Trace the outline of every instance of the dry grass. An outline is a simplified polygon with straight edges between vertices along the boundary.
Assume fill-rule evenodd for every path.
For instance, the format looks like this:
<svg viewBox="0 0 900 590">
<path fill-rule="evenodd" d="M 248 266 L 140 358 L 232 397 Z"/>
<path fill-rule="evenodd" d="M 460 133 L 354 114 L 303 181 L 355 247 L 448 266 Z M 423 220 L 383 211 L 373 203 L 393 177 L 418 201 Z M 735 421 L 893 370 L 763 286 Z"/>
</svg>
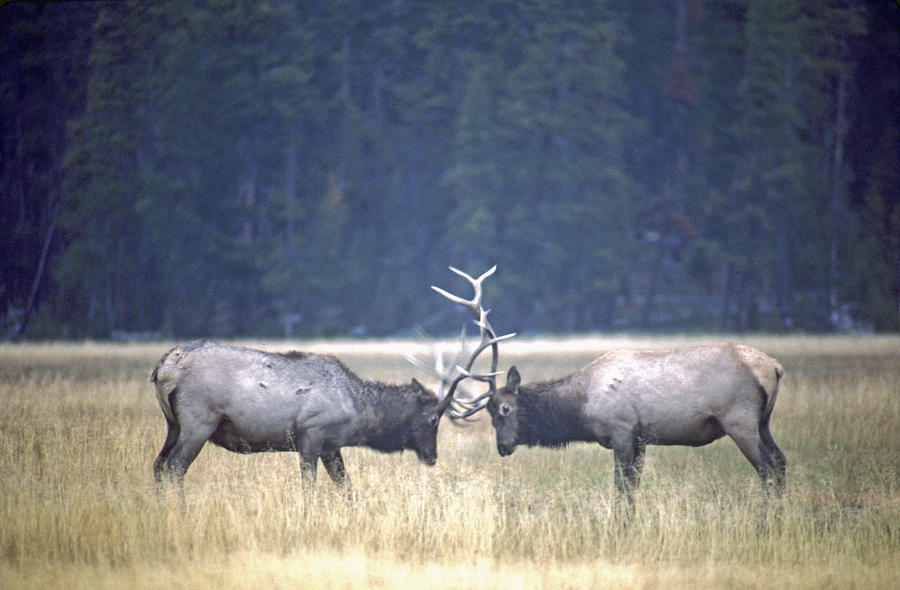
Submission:
<svg viewBox="0 0 900 590">
<path fill-rule="evenodd" d="M 297 458 L 290 454 L 240 456 L 207 446 L 187 475 L 184 503 L 176 494 L 157 494 L 150 469 L 165 435 L 165 425 L 146 377 L 166 345 L 1 345 L 0 356 L 0 588 L 291 588 L 295 587 L 576 588 L 810 588 L 896 588 L 900 580 L 900 338 L 769 338 L 745 340 L 778 357 L 788 370 L 773 419 L 773 434 L 789 458 L 787 494 L 763 522 L 756 474 L 728 439 L 700 449 L 651 447 L 634 517 L 626 524 L 613 501 L 611 453 L 594 445 L 578 444 L 561 451 L 523 448 L 502 461 L 496 454 L 489 425 L 484 420 L 466 429 L 441 425 L 438 466 L 426 468 L 412 454 L 382 455 L 360 448 L 343 453 L 356 491 L 352 503 L 339 496 L 323 473 L 313 505 L 302 505 Z M 527 380 L 559 375 L 580 366 L 608 347 L 681 345 L 698 339 L 599 338 L 510 342 L 502 363 L 517 363 Z M 335 351 L 362 376 L 391 381 L 403 381 L 416 374 L 401 357 L 415 343 L 299 343 L 292 347 Z"/>
</svg>

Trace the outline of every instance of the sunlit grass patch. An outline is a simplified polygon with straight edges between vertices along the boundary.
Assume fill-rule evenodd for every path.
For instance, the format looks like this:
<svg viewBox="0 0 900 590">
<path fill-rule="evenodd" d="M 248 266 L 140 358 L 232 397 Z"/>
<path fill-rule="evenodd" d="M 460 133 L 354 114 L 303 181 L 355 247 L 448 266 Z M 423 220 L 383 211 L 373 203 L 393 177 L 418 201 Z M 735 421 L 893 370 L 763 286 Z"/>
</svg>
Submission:
<svg viewBox="0 0 900 590">
<path fill-rule="evenodd" d="M 772 433 L 789 458 L 786 495 L 764 507 L 757 475 L 729 438 L 701 448 L 649 447 L 644 477 L 631 516 L 624 515 L 613 488 L 612 452 L 593 444 L 574 444 L 562 450 L 521 448 L 505 459 L 497 455 L 489 422 L 482 418 L 467 428 L 441 425 L 438 465 L 426 468 L 412 453 L 386 455 L 359 448 L 343 452 L 354 490 L 349 502 L 321 472 L 316 497 L 306 504 L 300 492 L 299 460 L 291 453 L 240 456 L 208 445 L 187 473 L 184 496 L 155 490 L 151 466 L 165 436 L 165 425 L 147 376 L 166 345 L 115 346 L 91 345 L 0 345 L 0 588 L 210 587 L 359 587 L 364 586 L 650 588 L 839 587 L 892 588 L 900 585 L 895 564 L 900 556 L 900 364 L 884 338 L 851 341 L 775 338 L 753 343 L 776 355 L 788 370 L 773 416 Z M 518 363 L 526 379 L 557 376 L 576 367 L 604 346 L 625 344 L 618 339 L 558 340 L 523 343 L 501 361 Z M 411 341 L 377 350 L 378 343 L 333 344 L 347 364 L 366 377 L 400 382 L 421 374 L 402 358 Z M 638 345 L 666 346 L 672 342 L 639 339 Z M 302 342 L 276 346 L 308 349 Z M 325 349 L 332 343 L 307 343 Z"/>
</svg>

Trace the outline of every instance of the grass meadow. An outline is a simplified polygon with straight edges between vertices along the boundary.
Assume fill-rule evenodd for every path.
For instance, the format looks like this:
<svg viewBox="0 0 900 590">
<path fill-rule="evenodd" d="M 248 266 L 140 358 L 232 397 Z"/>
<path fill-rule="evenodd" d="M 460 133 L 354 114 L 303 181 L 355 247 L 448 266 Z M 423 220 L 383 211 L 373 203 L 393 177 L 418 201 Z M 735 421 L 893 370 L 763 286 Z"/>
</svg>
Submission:
<svg viewBox="0 0 900 590">
<path fill-rule="evenodd" d="M 350 503 L 339 494 L 321 468 L 316 496 L 304 506 L 297 457 L 289 452 L 240 456 L 207 445 L 186 475 L 185 495 L 156 492 L 151 467 L 167 432 L 148 377 L 166 344 L 0 344 L 0 588 L 132 589 L 181 588 L 524 588 L 900 588 L 900 337 L 757 337 L 740 338 L 778 358 L 787 370 L 771 422 L 774 438 L 788 457 L 788 487 L 782 501 L 770 502 L 768 519 L 763 520 L 758 477 L 729 438 L 702 448 L 650 447 L 632 519 L 624 520 L 615 505 L 611 451 L 583 442 L 561 450 L 522 448 L 503 460 L 497 454 L 487 418 L 462 429 L 444 421 L 440 428 L 438 465 L 428 468 L 411 453 L 384 455 L 357 447 L 343 452 L 355 493 Z M 516 340 L 502 346 L 501 366 L 518 365 L 525 381 L 558 376 L 582 366 L 604 350 L 615 347 L 660 347 L 708 341 L 713 338 L 599 338 Z M 405 352 L 430 352 L 415 342 L 300 342 L 259 345 L 272 351 L 290 348 L 335 352 L 362 377 L 395 382 L 428 378 L 402 358 Z"/>
</svg>

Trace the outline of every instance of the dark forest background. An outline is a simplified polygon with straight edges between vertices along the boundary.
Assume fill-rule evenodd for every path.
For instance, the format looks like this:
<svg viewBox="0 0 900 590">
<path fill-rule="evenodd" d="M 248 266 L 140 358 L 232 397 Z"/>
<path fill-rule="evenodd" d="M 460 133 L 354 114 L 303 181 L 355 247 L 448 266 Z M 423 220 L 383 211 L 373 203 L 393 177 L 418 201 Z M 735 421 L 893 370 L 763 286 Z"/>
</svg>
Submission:
<svg viewBox="0 0 900 590">
<path fill-rule="evenodd" d="M 465 295 L 469 288 L 446 269 L 450 263 L 475 275 L 498 263 L 485 300 L 500 331 L 703 330 L 900 330 L 900 8 L 896 1 L 803 0 L 526 1 L 210 0 L 206 1 L 6 3 L 0 12 L 0 336 L 95 338 L 126 335 L 259 337 L 405 334 L 418 324 L 437 334 L 458 326 L 462 314 L 428 288 L 435 283 Z"/>
</svg>

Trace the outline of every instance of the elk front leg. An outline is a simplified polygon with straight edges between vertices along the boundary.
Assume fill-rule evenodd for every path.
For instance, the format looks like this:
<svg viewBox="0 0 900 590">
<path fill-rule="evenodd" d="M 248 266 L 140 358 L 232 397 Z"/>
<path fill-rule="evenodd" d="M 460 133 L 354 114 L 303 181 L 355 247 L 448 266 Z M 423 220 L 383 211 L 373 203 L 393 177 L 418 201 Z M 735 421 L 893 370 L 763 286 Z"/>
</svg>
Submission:
<svg viewBox="0 0 900 590">
<path fill-rule="evenodd" d="M 305 500 L 309 500 L 314 492 L 317 475 L 317 467 L 318 461 L 322 453 L 322 448 L 323 444 L 321 438 L 312 432 L 307 432 L 299 436 L 299 447 L 301 478 L 302 487 Z"/>
<path fill-rule="evenodd" d="M 317 477 L 317 469 L 318 455 L 307 455 L 301 452 L 300 455 L 300 464 L 302 488 L 305 496 L 309 496 L 314 491 Z"/>
<path fill-rule="evenodd" d="M 340 450 L 338 450 L 333 453 L 320 456 L 326 471 L 337 487 L 349 495 L 351 491 L 351 485 L 344 464 Z"/>
<path fill-rule="evenodd" d="M 638 440 L 633 434 L 615 437 L 612 441 L 615 469 L 614 481 L 618 492 L 627 496 L 630 500 L 633 492 L 638 484 L 643 461 L 643 444 L 638 444 Z"/>
<path fill-rule="evenodd" d="M 618 492 L 630 496 L 636 487 L 638 480 L 638 470 L 633 460 L 633 452 L 629 453 L 625 451 L 621 452 L 614 451 L 615 473 L 615 485 Z"/>
<path fill-rule="evenodd" d="M 644 459 L 646 447 L 646 442 L 643 438 L 637 437 L 635 441 L 633 461 L 633 486 L 635 489 L 640 486 L 642 470 L 644 465 Z"/>
</svg>

